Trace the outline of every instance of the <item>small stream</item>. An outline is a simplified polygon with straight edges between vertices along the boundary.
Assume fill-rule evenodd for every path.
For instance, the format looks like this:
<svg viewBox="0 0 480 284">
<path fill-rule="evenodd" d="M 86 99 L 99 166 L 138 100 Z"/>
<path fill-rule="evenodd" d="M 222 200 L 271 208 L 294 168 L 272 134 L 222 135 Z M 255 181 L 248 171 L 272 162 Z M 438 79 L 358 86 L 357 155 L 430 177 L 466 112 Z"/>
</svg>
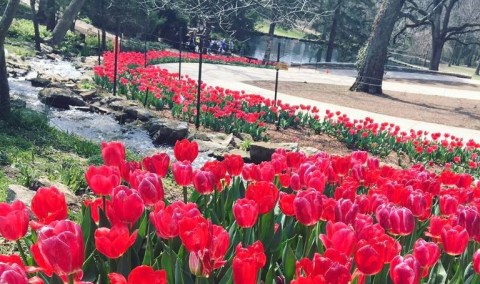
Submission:
<svg viewBox="0 0 480 284">
<path fill-rule="evenodd" d="M 101 114 L 81 111 L 76 109 L 62 110 L 47 106 L 39 101 L 38 97 L 38 93 L 42 88 L 33 87 L 30 82 L 25 80 L 25 78 L 9 78 L 10 91 L 13 96 L 26 102 L 27 108 L 37 111 L 45 113 L 48 118 L 50 126 L 69 133 L 73 133 L 86 139 L 97 142 L 106 141 L 121 141 L 125 144 L 126 148 L 142 156 L 150 155 L 156 152 L 167 152 L 173 159 L 173 148 L 170 146 L 157 146 L 153 144 L 148 132 L 139 125 L 133 123 L 121 124 L 116 121 L 113 116 Z M 32 59 L 32 66 L 34 70 L 41 66 L 45 67 L 42 71 L 43 74 L 53 74 L 67 78 L 80 78 L 83 74 L 74 68 L 69 62 L 63 61 L 54 61 L 42 59 Z M 205 153 L 200 153 L 193 166 L 196 168 L 200 167 L 207 161 L 212 159 Z"/>
</svg>

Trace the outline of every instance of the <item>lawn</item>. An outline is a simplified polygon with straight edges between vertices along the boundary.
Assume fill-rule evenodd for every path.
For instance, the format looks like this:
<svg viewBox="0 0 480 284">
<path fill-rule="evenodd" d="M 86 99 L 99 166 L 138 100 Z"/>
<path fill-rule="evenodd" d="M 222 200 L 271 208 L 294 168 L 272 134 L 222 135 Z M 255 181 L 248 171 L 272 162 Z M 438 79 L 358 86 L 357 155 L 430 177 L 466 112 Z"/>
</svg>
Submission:
<svg viewBox="0 0 480 284">
<path fill-rule="evenodd" d="M 29 187 L 35 179 L 41 176 L 45 176 L 51 180 L 61 182 L 74 191 L 86 187 L 84 172 L 89 163 L 102 163 L 99 144 L 84 140 L 74 135 L 59 131 L 49 126 L 46 117 L 42 114 L 24 109 L 15 109 L 9 121 L 0 121 L 0 177 L 0 202 L 6 199 L 6 187 L 10 184 L 18 184 Z"/>
<path fill-rule="evenodd" d="M 445 72 L 450 72 L 468 75 L 473 77 L 471 79 L 480 80 L 480 76 L 474 74 L 475 72 L 475 68 L 471 67 L 461 66 L 448 66 L 448 64 L 441 64 L 439 70 Z"/>
<path fill-rule="evenodd" d="M 285 37 L 301 39 L 305 37 L 306 33 L 303 31 L 299 29 L 287 29 L 289 30 L 276 26 L 274 34 L 277 36 L 281 36 Z M 269 30 L 269 23 L 265 21 L 260 23 L 259 23 L 255 26 L 256 31 L 263 33 L 268 34 Z"/>
</svg>

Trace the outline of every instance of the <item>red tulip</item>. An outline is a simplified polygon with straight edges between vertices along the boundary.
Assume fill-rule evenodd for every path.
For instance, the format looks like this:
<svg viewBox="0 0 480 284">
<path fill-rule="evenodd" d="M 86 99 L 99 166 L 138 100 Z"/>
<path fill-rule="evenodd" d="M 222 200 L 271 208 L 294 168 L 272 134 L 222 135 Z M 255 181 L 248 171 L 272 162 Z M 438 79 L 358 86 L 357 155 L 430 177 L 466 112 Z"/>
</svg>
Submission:
<svg viewBox="0 0 480 284">
<path fill-rule="evenodd" d="M 164 193 L 163 184 L 161 178 L 157 174 L 146 172 L 139 170 L 137 170 L 132 173 L 130 181 L 131 186 L 137 190 L 146 206 L 152 206 L 159 201 L 162 201 L 164 198 Z"/>
<path fill-rule="evenodd" d="M 379 273 L 382 269 L 384 265 L 385 261 L 385 254 L 386 246 L 384 243 L 373 240 L 368 241 L 361 239 L 357 244 L 357 249 L 355 252 L 354 257 L 358 270 L 367 275 L 373 275 Z"/>
<path fill-rule="evenodd" d="M 28 284 L 29 282 L 28 280 L 25 272 L 21 266 L 15 263 L 13 264 L 1 263 L 0 261 L 0 283 L 11 284 Z"/>
<path fill-rule="evenodd" d="M 294 206 L 294 200 L 296 196 L 295 194 L 287 194 L 283 192 L 280 192 L 279 206 L 281 210 L 283 213 L 284 214 L 288 216 L 293 216 L 295 215 Z"/>
<path fill-rule="evenodd" d="M 228 233 L 223 227 L 215 225 L 211 225 L 210 233 L 209 238 L 209 244 L 204 250 L 194 251 L 190 252 L 189 259 L 189 266 L 190 270 L 194 275 L 207 278 L 211 275 L 212 271 L 217 269 L 223 266 L 226 262 L 224 258 L 230 244 L 230 238 Z"/>
<path fill-rule="evenodd" d="M 353 228 L 341 222 L 334 223 L 329 221 L 326 227 L 326 234 L 322 234 L 319 236 L 323 243 L 326 249 L 331 248 L 348 256 L 349 256 L 353 253 L 357 239 Z"/>
<path fill-rule="evenodd" d="M 468 244 L 469 238 L 468 233 L 466 229 L 459 225 L 453 227 L 448 224 L 443 227 L 441 233 L 441 237 L 443 248 L 446 253 L 450 255 L 458 255 L 462 254 L 465 250 Z"/>
<path fill-rule="evenodd" d="M 415 227 L 415 221 L 414 217 L 412 213 L 409 209 L 402 207 L 404 208 L 396 208 L 390 212 L 390 216 L 389 216 L 391 227 L 390 232 L 395 235 L 405 236 L 410 234 L 414 231 Z"/>
<path fill-rule="evenodd" d="M 86 172 L 85 177 L 89 186 L 95 194 L 104 196 L 106 195 L 110 195 L 114 187 L 120 185 L 121 181 L 120 173 L 118 168 L 114 167 L 106 166 L 94 167 L 96 166 L 90 166 Z"/>
<path fill-rule="evenodd" d="M 193 203 L 188 203 L 186 204 L 181 201 L 177 201 L 164 208 L 163 201 L 157 204 L 154 211 L 150 213 L 150 220 L 154 226 L 158 235 L 159 236 L 164 239 L 169 239 L 177 237 L 179 234 L 179 227 L 178 223 L 185 217 L 190 217 L 200 216 L 201 214 L 197 207 L 197 205 Z"/>
<path fill-rule="evenodd" d="M 273 182 L 275 177 L 275 170 L 272 164 L 268 162 L 262 162 L 259 167 L 260 181 Z"/>
<path fill-rule="evenodd" d="M 390 277 L 394 284 L 415 284 L 420 282 L 421 276 L 421 269 L 419 263 L 414 256 L 410 255 L 406 255 L 405 257 L 398 255 L 392 261 L 390 265 Z"/>
<path fill-rule="evenodd" d="M 6 239 L 10 241 L 16 241 L 22 238 L 26 235 L 28 228 L 28 224 L 30 215 L 29 211 L 24 203 L 19 200 L 15 200 L 12 204 L 4 203 L 0 203 L 0 235 Z"/>
<path fill-rule="evenodd" d="M 449 219 L 445 219 L 438 216 L 432 216 L 430 219 L 430 225 L 428 229 L 425 233 L 425 235 L 435 240 L 436 241 L 440 241 L 441 237 L 441 232 L 445 225 L 450 224 L 450 223 Z"/>
<path fill-rule="evenodd" d="M 102 156 L 106 166 L 115 166 L 119 168 L 120 168 L 123 161 L 125 161 L 126 157 L 126 153 L 124 145 L 122 142 L 118 142 L 114 141 L 114 142 L 107 143 L 109 142 L 102 142 Z"/>
<path fill-rule="evenodd" d="M 439 197 L 439 203 L 440 211 L 442 215 L 449 215 L 454 214 L 457 212 L 458 204 L 459 206 L 459 201 L 457 197 L 448 194 L 444 194 Z"/>
<path fill-rule="evenodd" d="M 66 219 L 68 216 L 66 199 L 64 194 L 59 191 L 56 187 L 53 186 L 49 188 L 43 187 L 38 189 L 33 198 L 31 204 L 31 208 L 33 213 L 38 220 L 39 224 L 33 223 L 39 226 L 34 226 L 38 229 L 40 226 L 51 223 L 53 221 Z"/>
<path fill-rule="evenodd" d="M 195 189 L 198 193 L 203 194 L 205 195 L 210 194 L 214 191 L 216 183 L 214 174 L 208 171 L 207 171 L 198 170 L 194 172 L 193 177 L 193 184 Z"/>
<path fill-rule="evenodd" d="M 343 157 L 334 157 L 332 160 L 332 164 L 334 169 L 338 176 L 345 176 L 347 175 L 350 168 L 350 156 L 347 156 Z"/>
<path fill-rule="evenodd" d="M 118 186 L 113 190 L 112 197 L 110 201 L 108 201 L 108 207 L 107 214 L 112 224 L 117 224 L 112 220 L 129 225 L 133 225 L 140 218 L 144 211 L 144 203 L 138 192 L 129 188 L 125 186 Z"/>
<path fill-rule="evenodd" d="M 155 271 L 152 267 L 144 265 L 140 265 L 142 266 L 138 266 L 131 271 L 128 277 L 128 283 L 123 275 L 116 273 L 112 273 L 108 274 L 109 280 L 111 284 L 167 284 L 167 275 L 165 270 L 157 270 Z"/>
<path fill-rule="evenodd" d="M 260 169 L 258 165 L 252 163 L 244 164 L 244 165 L 242 169 L 242 178 L 246 181 L 260 181 Z"/>
<path fill-rule="evenodd" d="M 480 249 L 476 251 L 475 252 L 473 256 L 473 268 L 475 272 L 475 273 L 480 274 Z"/>
<path fill-rule="evenodd" d="M 243 164 L 244 166 L 244 161 L 242 157 L 238 155 L 233 154 L 231 155 L 226 154 L 225 156 L 224 154 L 224 164 L 229 175 L 232 176 L 238 176 L 242 174 Z"/>
<path fill-rule="evenodd" d="M 302 189 L 302 185 L 300 181 L 300 176 L 297 174 L 295 173 L 291 175 L 290 180 L 290 186 L 292 190 L 297 191 L 301 190 Z"/>
<path fill-rule="evenodd" d="M 456 214 L 457 218 L 456 225 L 460 225 L 466 229 L 470 238 L 470 239 L 474 240 L 479 243 L 480 239 L 480 215 L 477 208 L 472 206 L 460 206 Z"/>
<path fill-rule="evenodd" d="M 209 239 L 210 234 L 209 230 L 212 225 L 210 221 L 206 219 L 202 216 L 197 216 L 193 217 L 185 217 L 179 221 L 179 235 L 181 240 L 187 251 L 191 252 L 195 252 L 206 249 L 208 245 L 210 238 Z"/>
<path fill-rule="evenodd" d="M 174 178 L 176 182 L 179 186 L 188 186 L 192 183 L 193 171 L 191 163 L 189 161 L 179 162 L 177 161 L 172 164 L 172 170 Z"/>
<path fill-rule="evenodd" d="M 143 168 L 150 172 L 155 173 L 161 177 L 165 177 L 167 173 L 169 168 L 170 158 L 168 154 L 164 153 L 157 153 L 150 157 L 146 157 L 142 160 Z"/>
<path fill-rule="evenodd" d="M 121 175 L 124 180 L 129 182 L 131 179 L 131 177 L 132 173 L 136 171 L 141 169 L 141 165 L 139 162 L 133 161 L 123 161 L 120 167 L 120 171 Z"/>
<path fill-rule="evenodd" d="M 31 250 L 34 260 L 46 275 L 50 277 L 54 273 L 63 278 L 67 277 L 72 274 L 81 274 L 84 260 L 84 242 L 81 227 L 77 224 L 69 220 L 62 220 L 60 221 L 55 221 L 41 228 L 37 233 L 38 237 L 36 243 L 31 246 Z"/>
<path fill-rule="evenodd" d="M 186 139 L 184 139 L 180 141 L 176 141 L 174 148 L 174 155 L 177 161 L 186 161 L 193 162 L 196 158 L 198 155 L 198 145 L 196 141 L 191 142 Z"/>
<path fill-rule="evenodd" d="M 431 216 L 432 196 L 429 192 L 425 193 L 420 190 L 418 190 L 411 193 L 407 199 L 405 206 L 411 210 L 414 216 L 418 218 L 421 221 L 427 220 Z"/>
<path fill-rule="evenodd" d="M 415 243 L 413 250 L 413 254 L 418 261 L 421 267 L 433 267 L 440 257 L 440 250 L 437 244 L 432 242 L 427 242 L 422 239 L 418 239 Z"/>
<path fill-rule="evenodd" d="M 132 246 L 136 239 L 137 235 L 137 230 L 130 235 L 128 227 L 124 225 L 114 225 L 111 229 L 103 227 L 96 230 L 94 235 L 95 241 L 95 245 L 98 251 L 104 255 L 111 259 L 115 259 L 120 257 Z"/>
<path fill-rule="evenodd" d="M 353 224 L 354 221 L 358 212 L 358 208 L 359 208 L 357 204 L 348 199 L 341 199 L 336 202 L 335 209 L 335 221 L 338 222 L 342 222 L 346 224 Z"/>
<path fill-rule="evenodd" d="M 258 218 L 258 207 L 257 203 L 253 200 L 245 199 L 247 198 L 243 198 L 236 201 L 233 206 L 233 214 L 237 223 L 239 227 L 244 228 L 249 228 L 254 226 Z"/>
<path fill-rule="evenodd" d="M 267 213 L 275 207 L 279 194 L 278 190 L 273 183 L 265 182 L 264 181 L 255 183 L 249 185 L 246 191 L 246 198 L 249 199 L 254 200 L 258 205 L 259 210 L 259 214 L 263 214 Z"/>
<path fill-rule="evenodd" d="M 351 276 L 350 271 L 351 265 L 349 259 L 343 254 L 332 249 L 327 249 L 324 255 L 321 255 L 315 252 L 313 259 L 304 258 L 296 262 L 296 279 L 290 283 L 305 283 L 346 284 L 350 283 L 352 277 Z"/>
<path fill-rule="evenodd" d="M 257 284 L 257 275 L 261 268 L 265 265 L 266 261 L 266 257 L 263 245 L 260 241 L 257 241 L 249 247 L 243 248 L 241 244 L 237 245 L 232 265 L 233 269 L 233 275 L 234 283 L 239 284 Z"/>
<path fill-rule="evenodd" d="M 320 219 L 322 212 L 322 194 L 314 189 L 310 189 L 308 190 L 298 192 L 294 200 L 294 210 L 296 219 L 301 223 L 306 226 L 311 226 L 316 224 Z"/>
<path fill-rule="evenodd" d="M 286 158 L 288 167 L 295 169 L 297 169 L 300 165 L 305 159 L 306 158 L 304 153 L 298 152 L 287 152 L 286 154 Z"/>
</svg>

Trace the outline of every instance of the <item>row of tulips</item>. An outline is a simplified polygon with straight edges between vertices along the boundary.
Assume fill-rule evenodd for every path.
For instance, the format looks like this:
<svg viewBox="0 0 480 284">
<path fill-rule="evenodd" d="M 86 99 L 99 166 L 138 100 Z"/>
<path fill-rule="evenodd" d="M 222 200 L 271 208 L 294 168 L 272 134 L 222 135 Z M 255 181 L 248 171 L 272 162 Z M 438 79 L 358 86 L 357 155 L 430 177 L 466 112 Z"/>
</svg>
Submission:
<svg viewBox="0 0 480 284">
<path fill-rule="evenodd" d="M 480 263 L 480 185 L 467 173 L 457 174 L 447 167 L 438 176 L 419 165 L 406 169 L 395 169 L 362 151 L 356 151 L 347 156 L 332 156 L 324 152 L 312 156 L 280 149 L 273 154 L 271 161 L 258 164 L 245 164 L 240 156 L 226 154 L 223 161 L 208 161 L 199 170 L 193 170 L 191 165 L 198 153 L 197 143 L 183 140 L 174 145 L 174 162 L 164 153 L 158 153 L 139 161 L 126 161 L 124 145 L 118 142 L 102 143 L 103 166 L 90 166 L 85 175 L 89 187 L 95 196 L 86 200 L 79 223 L 67 219 L 66 197 L 54 187 L 38 189 L 28 209 L 20 200 L 10 204 L 0 203 L 0 233 L 2 237 L 17 244 L 20 255 L 0 255 L 0 283 L 256 283 L 261 280 L 265 283 L 392 283 L 396 284 L 425 283 L 479 283 Z M 183 191 L 183 201 L 166 202 L 162 179 L 170 175 Z"/>
<path fill-rule="evenodd" d="M 480 176 L 480 144 L 472 140 L 466 142 L 452 135 L 422 131 L 403 131 L 396 124 L 387 122 L 379 123 L 368 117 L 359 120 L 350 118 L 341 112 L 327 110 L 323 116 L 318 108 L 305 105 L 296 106 L 282 103 L 280 99 L 276 106 L 273 101 L 258 95 L 202 84 L 200 121 L 203 126 L 218 131 L 224 131 L 228 133 L 245 132 L 250 134 L 257 140 L 267 140 L 265 132 L 267 123 L 275 123 L 279 117 L 281 127 L 309 127 L 316 133 L 325 133 L 338 138 L 352 148 L 366 150 L 377 156 L 387 156 L 392 152 L 397 152 L 400 156 L 405 155 L 413 162 L 420 162 L 427 166 L 435 164 L 451 164 L 452 171 L 467 172 L 476 176 Z M 153 105 L 158 109 L 169 108 L 175 117 L 193 122 L 196 115 L 196 96 L 197 88 L 196 81 L 188 77 L 178 80 L 178 74 L 172 73 L 154 66 L 142 67 L 145 63 L 143 55 L 138 53 L 120 53 L 119 75 L 120 91 L 129 98 L 141 100 L 147 105 Z M 113 55 L 106 52 L 104 65 L 95 67 L 96 80 L 99 84 L 111 89 L 113 80 Z M 147 58 L 155 58 L 157 52 L 148 52 Z"/>
<path fill-rule="evenodd" d="M 222 64 L 234 65 L 249 66 L 261 67 L 265 66 L 267 67 L 271 65 L 264 65 L 262 61 L 248 58 L 244 57 L 230 56 L 210 54 L 203 55 L 203 60 L 205 63 Z M 149 64 L 154 64 L 167 63 L 178 62 L 179 58 L 179 54 L 178 52 L 163 50 L 157 51 L 149 51 L 147 55 L 148 57 Z M 190 63 L 199 61 L 199 53 L 182 52 L 182 62 Z"/>
</svg>

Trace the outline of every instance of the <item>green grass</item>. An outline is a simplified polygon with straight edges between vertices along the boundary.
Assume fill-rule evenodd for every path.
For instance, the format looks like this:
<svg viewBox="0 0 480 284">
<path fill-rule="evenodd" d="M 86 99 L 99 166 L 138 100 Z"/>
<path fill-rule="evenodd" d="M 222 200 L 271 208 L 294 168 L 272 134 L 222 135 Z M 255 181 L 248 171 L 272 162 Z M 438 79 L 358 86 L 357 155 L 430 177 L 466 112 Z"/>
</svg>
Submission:
<svg viewBox="0 0 480 284">
<path fill-rule="evenodd" d="M 13 183 L 29 187 L 35 179 L 41 176 L 45 176 L 51 180 L 63 183 L 73 191 L 86 187 L 84 176 L 85 169 L 88 165 L 101 163 L 100 145 L 87 141 L 77 136 L 56 130 L 48 125 L 46 117 L 42 114 L 24 109 L 14 109 L 9 120 L 0 122 L 0 167 L 0 202 L 6 199 L 6 186 Z"/>
<path fill-rule="evenodd" d="M 445 72 L 450 72 L 472 76 L 472 79 L 479 80 L 480 80 L 480 76 L 479 75 L 475 75 L 475 68 L 466 67 L 464 66 L 453 66 L 453 65 L 449 67 L 447 64 L 441 64 L 439 70 Z"/>
<path fill-rule="evenodd" d="M 301 39 L 305 37 L 306 33 L 298 29 L 291 29 L 287 30 L 277 25 L 275 29 L 275 30 L 274 34 L 278 36 Z M 256 24 L 255 29 L 255 30 L 259 32 L 268 34 L 269 30 L 269 23 L 265 21 L 264 22 L 258 23 Z"/>
</svg>

